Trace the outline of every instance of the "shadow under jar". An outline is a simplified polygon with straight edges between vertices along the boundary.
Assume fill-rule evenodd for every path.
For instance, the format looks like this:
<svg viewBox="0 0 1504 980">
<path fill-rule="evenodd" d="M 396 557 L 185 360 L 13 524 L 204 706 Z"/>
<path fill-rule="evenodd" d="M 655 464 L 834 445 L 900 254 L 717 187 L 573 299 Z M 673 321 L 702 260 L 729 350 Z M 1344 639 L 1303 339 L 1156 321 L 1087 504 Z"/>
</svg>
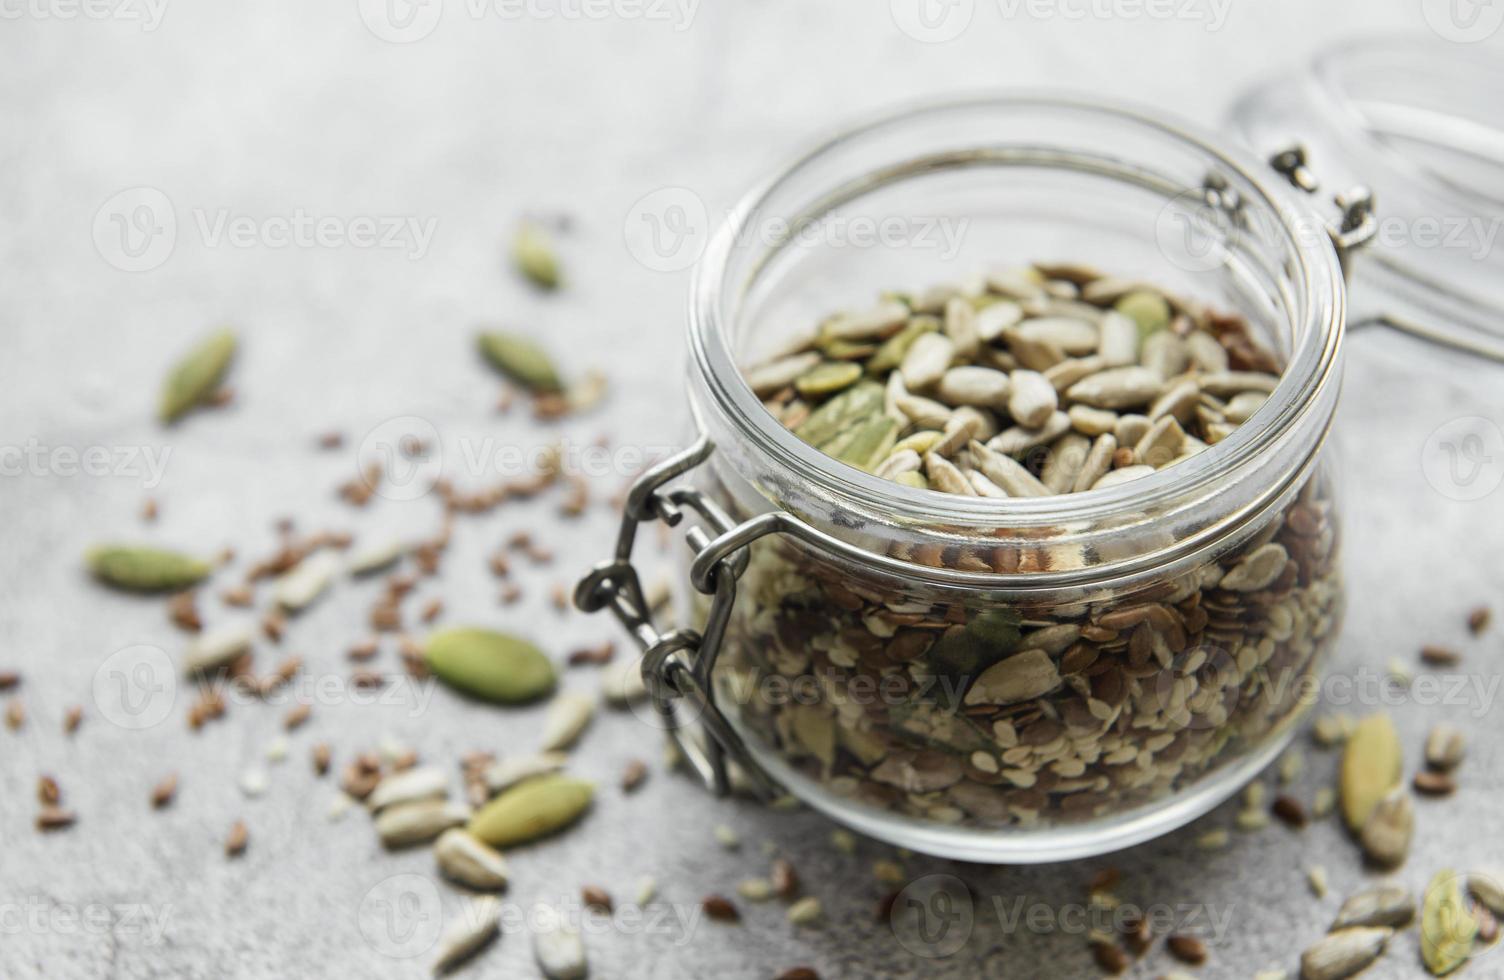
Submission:
<svg viewBox="0 0 1504 980">
<path fill-rule="evenodd" d="M 1051 861 L 1112 851 L 1180 827 L 1233 793 L 1284 749 L 1308 707 L 1342 617 L 1337 515 L 1324 447 L 1338 396 L 1344 297 L 1341 263 L 1321 224 L 1270 169 L 1219 150 L 1203 137 L 1131 110 L 1064 98 L 989 98 L 920 107 L 849 132 L 817 149 L 743 201 L 698 267 L 692 311 L 690 393 L 696 423 L 716 448 L 688 480 L 736 522 L 781 510 L 807 534 L 771 534 L 752 541 L 713 670 L 714 701 L 755 762 L 798 798 L 870 836 L 937 855 L 998 863 Z M 1130 483 L 1056 496 L 998 499 L 945 494 L 883 480 L 808 446 L 767 411 L 743 373 L 836 311 L 870 306 L 883 291 L 913 289 L 1028 263 L 1074 263 L 1160 286 L 1193 323 L 1234 312 L 1282 373 L 1278 385 L 1249 420 L 1207 449 Z"/>
</svg>

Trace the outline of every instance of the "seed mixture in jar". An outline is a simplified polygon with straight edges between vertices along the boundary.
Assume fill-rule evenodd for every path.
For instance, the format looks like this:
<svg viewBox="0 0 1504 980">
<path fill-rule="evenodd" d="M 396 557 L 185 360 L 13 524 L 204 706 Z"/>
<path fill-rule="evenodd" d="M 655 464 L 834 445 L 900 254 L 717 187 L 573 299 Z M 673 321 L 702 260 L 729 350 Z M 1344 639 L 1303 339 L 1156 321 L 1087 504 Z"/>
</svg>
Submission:
<svg viewBox="0 0 1504 980">
<path fill-rule="evenodd" d="M 949 593 L 782 539 L 754 546 L 716 671 L 722 700 L 751 738 L 767 743 L 790 767 L 840 796 L 927 820 L 974 826 L 1034 825 L 1108 817 L 1166 798 L 1222 766 L 1274 745 L 1309 706 L 1308 685 L 1336 634 L 1342 607 L 1335 520 L 1326 473 L 1319 466 L 1276 512 L 1223 545 L 1215 558 L 1125 586 L 1066 593 Z M 746 372 L 750 384 L 772 412 L 800 438 L 840 460 L 899 483 L 956 494 L 1000 498 L 1081 492 L 1129 481 L 1203 452 L 1252 416 L 1278 382 L 1278 364 L 1254 342 L 1244 321 L 1148 286 L 1066 266 L 1036 266 L 992 275 L 972 286 L 943 286 L 826 319 L 812 343 Z M 1091 566 L 1105 557 L 1081 552 L 1068 562 L 1042 543 L 1040 549 L 895 546 L 889 554 L 919 564 L 975 572 L 1027 572 Z"/>
<path fill-rule="evenodd" d="M 1080 267 L 1028 267 L 992 275 L 970 287 L 941 285 L 916 297 L 892 296 L 871 308 L 832 316 L 801 349 L 748 370 L 747 381 L 774 414 L 803 440 L 842 461 L 896 482 L 956 494 L 992 497 L 1024 497 L 1084 491 L 1123 483 L 1179 462 L 1220 441 L 1255 412 L 1279 381 L 1273 358 L 1252 343 L 1245 323 L 1137 282 L 1100 276 Z"/>
</svg>

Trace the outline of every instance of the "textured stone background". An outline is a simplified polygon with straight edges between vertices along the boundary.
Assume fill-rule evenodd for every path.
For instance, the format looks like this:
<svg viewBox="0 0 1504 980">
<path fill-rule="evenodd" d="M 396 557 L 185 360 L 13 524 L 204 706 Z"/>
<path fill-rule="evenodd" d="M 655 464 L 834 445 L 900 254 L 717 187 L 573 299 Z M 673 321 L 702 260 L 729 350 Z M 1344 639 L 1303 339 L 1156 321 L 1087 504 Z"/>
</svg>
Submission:
<svg viewBox="0 0 1504 980">
<path fill-rule="evenodd" d="M 23 671 L 27 727 L 0 736 L 0 976 L 54 978 L 424 976 L 433 931 L 459 914 L 461 895 L 433 881 L 428 851 L 384 854 L 362 814 L 326 821 L 332 786 L 309 772 L 307 746 L 328 739 L 342 757 L 391 737 L 446 765 L 465 749 L 525 750 L 540 712 L 498 712 L 409 687 L 385 705 L 321 704 L 281 766 L 264 762 L 282 710 L 245 705 L 197 736 L 184 730 L 187 690 L 157 690 L 165 721 L 137 731 L 111 723 L 121 650 L 145 643 L 178 657 L 183 641 L 155 602 L 108 594 L 84 579 L 78 555 L 97 539 L 137 536 L 207 551 L 232 544 L 244 558 L 270 549 L 277 517 L 371 535 L 436 527 L 433 497 L 348 510 L 332 493 L 354 470 L 354 446 L 392 417 L 420 416 L 440 432 L 447 470 L 473 486 L 460 445 L 534 446 L 557 435 L 649 447 L 678 437 L 686 272 L 650 269 L 633 204 L 661 187 L 688 187 L 718 215 L 747 184 L 840 121 L 899 99 L 969 87 L 1046 83 L 1140 100 L 1214 125 L 1238 91 L 1356 29 L 1427 32 L 1422 2 L 1234 2 L 1221 13 L 1184 0 L 1181 18 L 1028 16 L 978 1 L 969 29 L 950 43 L 919 43 L 895 26 L 905 2 L 707 2 L 688 19 L 473 16 L 462 0 L 417 9 L 409 34 L 393 35 L 378 3 L 170 3 L 158 23 L 135 4 L 70 18 L 63 0 L 0 7 L 0 216 L 0 447 L 171 451 L 158 487 L 136 466 L 105 476 L 70 476 L 60 462 L 0 477 L 0 667 Z M 1045 977 L 1091 975 L 1085 943 L 1067 927 L 1006 927 L 991 901 L 1056 909 L 1081 899 L 1088 876 L 1110 860 L 999 870 L 912 857 L 906 873 L 961 875 L 982 897 L 968 944 L 948 959 L 917 958 L 874 920 L 876 843 L 838 854 L 824 819 L 714 800 L 659 766 L 657 735 L 629 714 L 598 719 L 573 767 L 603 783 L 597 808 L 576 833 L 511 856 L 517 909 L 598 882 L 626 902 L 642 874 L 654 875 L 669 913 L 763 869 L 765 840 L 793 859 L 829 914 L 822 928 L 791 929 L 776 905 L 749 907 L 742 927 L 616 927 L 587 937 L 595 976 L 760 977 L 806 962 L 828 976 L 889 975 Z M 1462 645 L 1470 688 L 1446 706 L 1410 697 L 1393 709 L 1413 756 L 1429 723 L 1447 716 L 1475 737 L 1456 800 L 1420 803 L 1416 851 L 1398 878 L 1418 888 L 1437 867 L 1503 865 L 1496 684 L 1501 631 L 1471 642 L 1460 625 L 1468 607 L 1502 597 L 1500 492 L 1470 502 L 1422 469 L 1431 433 L 1459 416 L 1500 417 L 1501 372 L 1388 334 L 1352 337 L 1341 436 L 1352 603 L 1336 671 L 1372 673 L 1430 641 Z M 1109 859 L 1124 870 L 1121 897 L 1231 917 L 1202 976 L 1238 978 L 1294 960 L 1364 875 L 1354 848 L 1330 821 L 1298 835 L 1276 826 L 1204 855 L 1190 841 L 1234 816 L 1227 806 L 1177 834 Z M 610 623 L 554 612 L 546 594 L 605 552 L 615 518 L 598 506 L 587 522 L 553 528 L 551 501 L 461 521 L 440 583 L 449 621 L 499 622 L 541 637 L 555 653 L 613 634 Z M 492 413 L 498 387 L 469 351 L 476 323 L 515 323 L 543 333 L 574 365 L 608 367 L 616 383 L 608 411 L 550 431 Z M 385 248 L 233 246 L 204 232 L 219 212 L 262 219 L 297 211 L 341 219 L 396 215 L 437 224 L 423 256 Z M 174 353 L 219 321 L 242 329 L 236 405 L 165 433 L 150 420 L 157 379 Z M 521 211 L 568 212 L 576 223 L 564 246 L 572 285 L 552 300 L 529 294 L 502 267 L 505 234 Z M 375 584 L 344 585 L 299 620 L 282 647 L 303 654 L 314 677 L 344 678 L 343 647 L 361 630 Z M 175 248 L 146 272 L 125 272 L 111 213 L 134 218 L 137 186 L 165 194 L 176 218 Z M 511 530 L 543 527 L 558 561 L 521 572 L 526 601 L 501 611 L 483 557 Z M 42 837 L 32 829 L 37 773 L 55 773 L 81 820 L 70 832 Z M 527 937 L 512 932 L 467 970 L 471 976 L 532 976 Z M 641 756 L 656 767 L 645 792 L 625 800 L 614 785 L 625 759 Z M 1412 931 L 1371 975 L 1395 978 L 1419 973 Z M 149 787 L 169 770 L 182 774 L 178 803 L 161 814 L 147 808 Z M 226 862 L 220 843 L 235 818 L 250 825 L 250 852 Z M 1334 759 L 1314 753 L 1297 791 L 1306 798 L 1330 777 Z M 269 768 L 271 791 L 249 801 L 235 782 L 245 769 Z M 1307 894 L 1304 868 L 1326 865 L 1335 895 L 1321 902 Z M 350 438 L 345 453 L 315 453 L 313 435 L 335 427 Z M 88 714 L 74 739 L 59 734 L 63 711 L 77 702 Z M 711 838 L 715 823 L 736 827 L 746 843 L 729 853 Z M 161 500 L 161 521 L 148 529 L 137 518 L 146 495 Z M 1131 974 L 1151 978 L 1173 966 L 1159 950 Z M 1498 483 L 1504 455 L 1480 461 L 1479 481 Z M 1471 968 L 1478 977 L 1504 970 L 1501 952 Z M 70 919 L 90 906 L 108 906 L 108 922 Z M 595 679 L 578 669 L 566 681 L 588 689 Z"/>
</svg>

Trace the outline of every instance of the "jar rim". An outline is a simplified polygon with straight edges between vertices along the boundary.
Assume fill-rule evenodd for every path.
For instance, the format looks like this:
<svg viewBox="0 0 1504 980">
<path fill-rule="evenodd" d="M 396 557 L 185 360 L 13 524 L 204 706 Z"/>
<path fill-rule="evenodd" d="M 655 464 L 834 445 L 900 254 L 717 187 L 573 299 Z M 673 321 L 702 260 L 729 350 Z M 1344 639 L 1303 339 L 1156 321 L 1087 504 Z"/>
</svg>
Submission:
<svg viewBox="0 0 1504 980">
<path fill-rule="evenodd" d="M 715 402 L 736 425 L 739 434 L 783 468 L 827 494 L 862 511 L 879 510 L 912 527 L 999 525 L 1033 527 L 1108 520 L 1126 513 L 1140 513 L 1204 487 L 1254 459 L 1306 417 L 1318 394 L 1337 374 L 1347 295 L 1338 254 L 1325 235 L 1313 246 L 1309 228 L 1323 226 L 1308 206 L 1272 169 L 1238 151 L 1225 148 L 1195 126 L 1126 103 L 1055 92 L 978 93 L 916 102 L 855 124 L 804 153 L 743 195 L 713 236 L 693 273 L 689 332 L 694 361 Z M 963 496 L 918 489 L 882 479 L 841 462 L 800 440 L 767 411 L 746 381 L 736 361 L 730 337 L 729 300 L 736 296 L 726 278 L 741 234 L 772 194 L 827 157 L 870 134 L 942 113 L 975 109 L 1057 112 L 1100 116 L 1141 130 L 1199 154 L 1252 187 L 1295 256 L 1291 274 L 1303 292 L 1305 323 L 1295 324 L 1289 362 L 1263 408 L 1222 441 L 1187 460 L 1119 486 L 1053 496 L 1001 499 Z"/>
</svg>

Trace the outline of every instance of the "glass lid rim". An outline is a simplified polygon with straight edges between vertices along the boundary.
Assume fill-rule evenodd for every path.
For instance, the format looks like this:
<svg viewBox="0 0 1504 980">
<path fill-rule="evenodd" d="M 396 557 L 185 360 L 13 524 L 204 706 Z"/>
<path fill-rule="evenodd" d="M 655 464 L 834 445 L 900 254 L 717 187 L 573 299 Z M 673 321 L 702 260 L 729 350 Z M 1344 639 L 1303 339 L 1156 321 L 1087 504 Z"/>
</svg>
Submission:
<svg viewBox="0 0 1504 980">
<path fill-rule="evenodd" d="M 1098 520 L 1168 504 L 1248 465 L 1305 418 L 1336 371 L 1346 309 L 1345 286 L 1336 250 L 1325 240 L 1313 248 L 1304 232 L 1321 223 L 1306 200 L 1268 166 L 1193 125 L 1142 106 L 1076 93 L 1035 90 L 969 93 L 948 98 L 915 100 L 864 119 L 815 145 L 747 191 L 717 229 L 695 267 L 692 281 L 689 334 L 695 365 L 720 409 L 736 423 L 740 437 L 749 439 L 779 465 L 819 487 L 822 494 L 918 527 L 959 524 L 957 531 L 1004 525 L 1031 526 Z M 1033 498 L 975 498 L 907 487 L 851 467 L 802 442 L 768 412 L 746 382 L 731 350 L 724 314 L 726 274 L 746 224 L 775 192 L 819 161 L 875 133 L 934 115 L 970 109 L 1098 114 L 1141 128 L 1196 152 L 1249 184 L 1260 196 L 1260 204 L 1275 215 L 1299 266 L 1294 275 L 1307 300 L 1290 360 L 1266 407 L 1224 440 L 1187 461 L 1113 488 Z"/>
</svg>

